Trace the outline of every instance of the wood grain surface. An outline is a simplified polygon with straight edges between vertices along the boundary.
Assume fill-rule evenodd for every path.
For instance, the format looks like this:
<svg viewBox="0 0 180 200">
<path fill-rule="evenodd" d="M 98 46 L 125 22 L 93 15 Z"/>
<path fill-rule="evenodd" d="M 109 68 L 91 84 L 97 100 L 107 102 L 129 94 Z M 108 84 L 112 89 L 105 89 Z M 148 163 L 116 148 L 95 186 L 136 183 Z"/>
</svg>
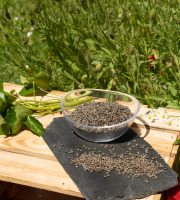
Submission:
<svg viewBox="0 0 180 200">
<path fill-rule="evenodd" d="M 22 130 L 21 133 L 15 136 L 8 137 L 1 135 L 0 138 L 0 180 L 16 183 L 20 184 L 44 189 L 74 196 L 83 197 L 76 186 L 68 175 L 56 159 L 42 138 L 42 137 L 37 136 L 28 130 Z M 178 118 L 174 118 L 172 126 L 169 126 L 165 123 L 157 120 L 147 125 L 143 123 L 141 119 L 137 118 L 131 128 L 138 134 L 146 140 L 165 160 L 172 167 L 177 150 L 178 146 L 173 146 L 173 142 L 176 140 L 180 133 L 179 122 Z M 39 117 L 39 119 L 45 128 L 52 122 L 53 118 L 63 116 L 59 113 L 42 117 Z M 18 93 L 21 90 L 22 86 L 18 86 L 13 84 L 5 83 L 4 86 L 6 91 L 8 92 L 15 88 Z M 45 95 L 42 99 L 42 95 L 37 97 L 38 100 L 43 99 L 43 100 L 53 98 L 53 94 L 57 94 L 61 96 L 66 94 L 62 92 L 52 91 L 51 94 Z M 149 197 L 142 199 L 145 200 L 160 200 L 161 196 L 160 194 L 156 195 L 152 195 Z M 179 111 L 177 111 L 166 109 L 162 109 L 169 115 L 180 115 Z M 147 112 L 148 110 L 147 106 L 141 106 L 141 112 Z M 33 98 L 34 97 L 28 97 L 28 99 Z"/>
</svg>

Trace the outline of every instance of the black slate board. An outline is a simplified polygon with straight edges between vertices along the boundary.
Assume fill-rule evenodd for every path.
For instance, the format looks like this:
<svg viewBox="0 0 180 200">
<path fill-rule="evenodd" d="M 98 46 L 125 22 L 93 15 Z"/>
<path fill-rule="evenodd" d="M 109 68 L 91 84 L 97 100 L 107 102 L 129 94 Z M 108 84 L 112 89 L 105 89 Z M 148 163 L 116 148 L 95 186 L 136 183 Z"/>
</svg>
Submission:
<svg viewBox="0 0 180 200">
<path fill-rule="evenodd" d="M 123 136 L 116 140 L 111 143 L 108 143 L 108 148 L 106 143 L 93 143 L 82 139 L 72 132 L 64 118 L 55 118 L 51 124 L 47 128 L 43 135 L 43 138 L 57 159 L 72 179 L 77 186 L 84 197 L 88 200 L 125 200 L 137 198 L 141 198 L 149 196 L 156 193 L 161 192 L 177 185 L 178 183 L 177 178 L 177 174 L 168 166 L 157 152 L 142 138 L 137 135 L 133 130 L 129 129 Z M 91 149 L 96 148 L 97 153 L 100 149 L 100 151 L 106 154 L 110 154 L 110 148 L 113 148 L 117 154 L 119 154 L 130 151 L 133 153 L 137 153 L 138 152 L 143 154 L 147 148 L 149 148 L 148 153 L 149 159 L 153 158 L 155 163 L 156 160 L 166 168 L 165 172 L 159 174 L 158 178 L 154 179 L 143 176 L 136 178 L 128 178 L 127 173 L 118 175 L 117 171 L 114 170 L 111 172 L 109 177 L 104 178 L 105 172 L 95 172 L 91 173 L 84 170 L 81 166 L 76 169 L 75 165 L 70 163 L 71 162 L 70 157 L 76 157 L 77 150 L 82 149 L 87 152 Z M 90 149 L 83 149 L 84 146 Z M 71 149 L 74 153 L 70 154 Z M 80 155 L 82 152 L 78 151 Z M 131 147 L 134 145 L 136 147 Z M 146 146 L 143 148 L 141 147 Z"/>
</svg>

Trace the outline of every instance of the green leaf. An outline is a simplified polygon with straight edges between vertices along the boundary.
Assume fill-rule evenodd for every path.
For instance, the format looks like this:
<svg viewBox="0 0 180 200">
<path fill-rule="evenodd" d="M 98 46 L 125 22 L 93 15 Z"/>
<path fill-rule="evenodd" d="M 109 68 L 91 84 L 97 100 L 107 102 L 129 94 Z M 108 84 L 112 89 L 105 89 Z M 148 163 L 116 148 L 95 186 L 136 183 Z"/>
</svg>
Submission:
<svg viewBox="0 0 180 200">
<path fill-rule="evenodd" d="M 7 103 L 11 104 L 14 100 L 16 100 L 17 97 L 6 92 L 4 92 L 5 96 L 6 102 Z M 12 90 L 11 89 L 11 91 L 12 91 Z"/>
<path fill-rule="evenodd" d="M 180 139 L 177 139 L 173 144 L 173 145 L 177 145 L 180 144 Z"/>
<path fill-rule="evenodd" d="M 167 84 L 170 91 L 173 96 L 176 96 L 177 94 L 177 89 L 171 84 L 173 83 L 168 82 Z"/>
<path fill-rule="evenodd" d="M 180 104 L 179 106 L 177 102 L 169 102 L 167 106 L 165 107 L 167 108 L 176 110 L 180 110 Z"/>
<path fill-rule="evenodd" d="M 10 91 L 10 94 L 14 94 L 16 90 L 14 89 Z"/>
<path fill-rule="evenodd" d="M 10 106 L 10 104 L 0 101 L 0 114 L 4 113 L 9 106 Z"/>
<path fill-rule="evenodd" d="M 113 86 L 113 82 L 114 80 L 113 79 L 109 81 L 107 88 L 107 90 L 111 90 L 112 86 Z"/>
<path fill-rule="evenodd" d="M 20 92 L 19 91 L 19 95 L 23 96 L 32 95 L 34 91 L 33 86 L 33 84 L 30 84 L 22 88 Z"/>
<path fill-rule="evenodd" d="M 46 89 L 50 89 L 49 82 L 49 80 L 47 74 L 43 72 L 39 72 L 36 76 L 35 78 L 35 82 L 34 80 L 36 86 L 42 88 Z"/>
<path fill-rule="evenodd" d="M 87 45 L 92 46 L 96 45 L 95 44 L 95 41 L 92 39 L 86 39 L 85 41 Z"/>
<path fill-rule="evenodd" d="M 3 86 L 3 81 L 0 80 L 0 92 L 3 92 L 4 91 Z"/>
<path fill-rule="evenodd" d="M 102 46 L 102 50 L 108 54 L 106 55 L 112 56 L 112 53 L 107 49 L 103 47 Z"/>
<path fill-rule="evenodd" d="M 0 117 L 0 135 L 6 135 L 10 134 L 10 130 L 8 124 L 7 123 L 2 116 L 1 114 Z"/>
<path fill-rule="evenodd" d="M 6 101 L 5 97 L 4 92 L 0 92 L 0 101 L 6 102 Z"/>
<path fill-rule="evenodd" d="M 84 82 L 82 81 L 88 77 L 87 74 L 84 74 L 81 79 L 82 82 Z"/>
<path fill-rule="evenodd" d="M 171 92 L 172 95 L 175 96 L 177 95 L 177 91 L 175 87 L 171 86 L 169 86 L 169 88 Z"/>
<path fill-rule="evenodd" d="M 26 83 L 28 83 L 28 79 L 27 81 L 26 77 L 20 76 L 20 82 L 24 85 Z"/>
<path fill-rule="evenodd" d="M 91 62 L 92 65 L 96 65 L 100 63 L 100 61 L 99 60 L 95 60 Z"/>
<path fill-rule="evenodd" d="M 5 120 L 10 128 L 12 133 L 12 134 L 16 132 L 22 127 L 24 122 L 27 118 L 27 117 L 33 113 L 31 110 L 19 104 L 16 104 L 15 106 L 8 108 L 7 112 L 5 116 Z"/>
<path fill-rule="evenodd" d="M 96 77 L 98 81 L 106 71 L 107 73 L 107 69 L 105 68 L 104 68 L 100 71 L 102 72 L 97 73 L 97 76 Z"/>
<path fill-rule="evenodd" d="M 155 95 L 157 96 L 149 96 L 148 99 L 159 101 L 160 101 L 164 102 L 168 100 L 164 97 L 159 95 Z"/>
<path fill-rule="evenodd" d="M 42 136 L 42 135 L 44 132 L 45 131 L 42 125 L 36 118 L 32 116 L 28 116 L 25 122 L 23 123 L 35 133 L 40 136 Z"/>
</svg>

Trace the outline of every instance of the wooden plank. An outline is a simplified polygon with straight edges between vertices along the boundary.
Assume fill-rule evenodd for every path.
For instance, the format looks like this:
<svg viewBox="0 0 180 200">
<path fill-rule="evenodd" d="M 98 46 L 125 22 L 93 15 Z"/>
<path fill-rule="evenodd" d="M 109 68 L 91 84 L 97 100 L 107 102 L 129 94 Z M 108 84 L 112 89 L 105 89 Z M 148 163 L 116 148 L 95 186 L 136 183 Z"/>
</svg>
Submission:
<svg viewBox="0 0 180 200">
<path fill-rule="evenodd" d="M 165 131 L 163 132 L 157 129 L 157 130 L 142 128 L 139 129 L 138 127 L 132 127 L 133 130 L 139 135 L 145 139 L 148 143 L 152 145 L 155 150 L 162 156 L 167 156 L 169 157 L 173 147 L 173 143 L 176 139 L 178 136 L 178 134 L 176 134 L 170 133 Z"/>
<path fill-rule="evenodd" d="M 44 189 L 61 193 L 75 196 L 82 197 L 82 196 L 78 189 L 66 172 L 64 170 L 59 164 L 57 161 L 42 159 L 30 156 L 14 153 L 10 152 L 0 151 L 0 174 L 1 180 L 6 181 L 12 182 L 33 187 L 41 188 Z"/>
<path fill-rule="evenodd" d="M 153 200 L 161 200 L 162 194 L 157 194 L 153 196 Z"/>
<path fill-rule="evenodd" d="M 81 197 L 83 196 L 81 194 L 75 185 L 59 163 L 58 162 L 42 138 L 35 135 L 30 132 L 32 131 L 24 130 L 19 134 L 13 137 L 0 136 L 0 178 L 1 180 L 13 182 L 21 184 L 40 188 L 62 193 Z M 173 147 L 173 143 L 177 138 L 180 132 L 178 126 L 179 120 L 174 118 L 172 126 L 168 126 L 164 122 L 156 121 L 149 124 L 149 128 L 147 128 L 143 122 L 136 118 L 135 124 L 131 128 L 153 146 L 153 147 L 165 160 L 171 167 L 173 163 L 175 155 L 177 151 L 178 146 Z M 55 113 L 57 114 L 40 117 L 38 117 L 45 129 L 52 121 L 54 117 L 62 117 L 61 113 Z M 51 94 L 36 97 L 38 101 L 41 99 L 46 100 L 54 97 L 53 93 L 54 94 L 64 95 L 65 93 L 62 92 L 52 91 Z M 18 93 L 22 87 L 12 84 L 4 83 L 5 91 L 10 92 L 10 90 L 15 89 Z M 152 196 L 142 199 L 145 200 L 153 200 L 157 199 L 159 200 L 161 195 L 150 195 Z M 171 115 L 178 115 L 180 111 L 174 111 L 166 109 L 167 113 Z M 147 106 L 141 106 L 141 111 L 145 112 L 148 110 Z M 28 99 L 32 99 L 35 97 L 28 97 Z M 27 99 L 27 97 L 22 97 L 23 99 Z"/>
<path fill-rule="evenodd" d="M 0 150 L 8 151 L 11 152 L 20 153 L 24 155 L 30 155 L 34 157 L 44 158 L 52 160 L 54 160 L 54 156 L 44 141 L 42 137 L 39 137 L 34 134 L 32 134 L 32 132 L 28 130 L 24 130 L 24 131 L 14 137 L 7 137 L 3 135 L 0 135 Z M 160 154 L 165 157 L 166 156 L 170 157 L 173 148 L 172 143 L 176 140 L 177 136 L 177 135 L 166 132 L 162 132 L 158 130 L 150 130 L 148 134 L 146 135 L 144 139 L 153 146 L 154 149 Z M 146 133 L 146 129 L 144 128 L 139 129 L 135 127 L 131 128 L 138 134 L 140 134 L 142 138 Z M 46 122 L 42 121 L 43 125 L 49 122 Z M 175 150 L 174 148 L 173 153 L 174 154 L 175 154 Z M 177 146 L 173 147 L 177 148 Z"/>
<path fill-rule="evenodd" d="M 15 89 L 18 94 L 19 92 L 23 87 L 24 86 L 8 83 L 3 83 L 4 89 L 6 92 L 10 92 L 11 90 Z M 48 99 L 53 96 L 54 97 L 56 97 L 52 95 L 55 94 L 62 96 L 66 93 L 65 92 L 53 91 L 51 91 L 50 94 L 48 94 L 44 96 L 43 97 L 44 98 L 48 98 Z M 30 99 L 34 99 L 35 98 L 30 96 L 28 97 L 20 97 L 23 99 L 28 99 L 26 98 Z M 40 96 L 39 94 L 39 97 L 37 96 L 38 99 L 42 98 L 41 94 Z"/>
<path fill-rule="evenodd" d="M 151 195 L 151 196 L 141 199 L 134 199 L 137 200 L 153 200 L 154 195 Z"/>
</svg>

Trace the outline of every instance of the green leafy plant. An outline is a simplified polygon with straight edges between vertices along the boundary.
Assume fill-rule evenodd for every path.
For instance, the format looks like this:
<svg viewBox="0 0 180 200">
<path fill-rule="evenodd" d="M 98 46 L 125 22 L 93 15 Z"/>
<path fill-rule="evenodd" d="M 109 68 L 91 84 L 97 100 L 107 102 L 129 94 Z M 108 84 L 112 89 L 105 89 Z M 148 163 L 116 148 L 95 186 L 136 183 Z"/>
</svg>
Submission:
<svg viewBox="0 0 180 200">
<path fill-rule="evenodd" d="M 15 94 L 15 90 L 13 90 L 9 93 L 5 92 L 3 87 L 3 83 L 4 82 L 0 81 L 0 134 L 11 135 L 17 134 L 19 132 L 23 125 L 25 125 L 36 134 L 40 136 L 43 134 L 44 130 L 43 125 L 33 116 L 31 115 L 44 115 L 50 113 L 51 113 L 55 110 L 57 111 L 55 112 L 60 112 L 60 97 L 55 101 L 53 100 L 45 101 L 27 100 L 23 100 L 21 99 L 19 94 Z M 30 93 L 27 89 L 28 92 L 24 92 L 26 87 L 22 87 L 24 88 L 19 92 L 25 96 L 30 94 Z M 35 96 L 35 87 L 34 87 L 32 89 L 31 87 L 31 94 L 32 92 Z M 57 105 L 58 102 L 58 107 Z"/>
<path fill-rule="evenodd" d="M 45 80 L 41 73 L 36 76 L 35 80 L 29 83 L 25 78 L 21 77 L 21 80 L 26 84 L 17 95 L 15 90 L 10 91 L 10 93 L 5 92 L 3 87 L 3 83 L 4 82 L 0 81 L 0 135 L 13 135 L 19 133 L 22 126 L 28 127 L 31 131 L 40 136 L 43 134 L 44 130 L 43 125 L 37 120 L 35 116 L 40 115 L 46 115 L 54 113 L 60 113 L 61 111 L 60 105 L 61 97 L 60 95 L 52 95 L 55 97 L 45 101 L 41 100 L 36 100 L 36 94 L 39 90 L 45 94 L 50 92 L 41 88 L 42 86 L 50 88 L 48 82 L 43 84 L 38 80 Z M 90 96 L 85 98 L 85 95 L 91 94 L 91 91 L 87 91 L 87 92 L 75 98 L 69 96 L 66 102 L 64 102 L 64 106 L 69 108 L 73 108 L 83 102 L 88 102 L 94 99 Z M 29 96 L 34 96 L 34 99 L 28 99 Z M 26 96 L 25 100 L 20 96 Z"/>
</svg>

